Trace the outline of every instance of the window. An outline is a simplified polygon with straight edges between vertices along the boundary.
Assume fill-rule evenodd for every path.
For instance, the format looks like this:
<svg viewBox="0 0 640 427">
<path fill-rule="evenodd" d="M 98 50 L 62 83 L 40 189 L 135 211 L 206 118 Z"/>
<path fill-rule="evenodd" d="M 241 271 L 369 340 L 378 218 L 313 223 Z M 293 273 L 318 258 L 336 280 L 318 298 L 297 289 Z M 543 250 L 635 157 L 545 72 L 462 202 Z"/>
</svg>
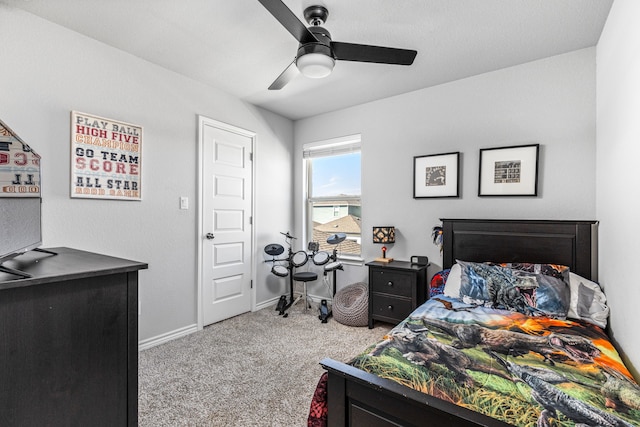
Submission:
<svg viewBox="0 0 640 427">
<path fill-rule="evenodd" d="M 319 242 L 321 251 L 331 252 L 335 246 L 327 243 L 327 238 L 336 233 L 345 233 L 347 239 L 339 245 L 338 250 L 341 257 L 361 257 L 361 168 L 360 135 L 341 138 L 305 145 L 303 149 L 303 154 L 306 170 L 306 239 Z"/>
</svg>

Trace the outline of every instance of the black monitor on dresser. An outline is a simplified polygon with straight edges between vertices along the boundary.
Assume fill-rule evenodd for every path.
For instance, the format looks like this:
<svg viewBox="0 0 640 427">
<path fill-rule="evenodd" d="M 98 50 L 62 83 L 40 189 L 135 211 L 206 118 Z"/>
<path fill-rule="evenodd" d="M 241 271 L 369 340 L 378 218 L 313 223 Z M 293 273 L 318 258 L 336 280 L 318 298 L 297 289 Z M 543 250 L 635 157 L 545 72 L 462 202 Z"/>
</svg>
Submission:
<svg viewBox="0 0 640 427">
<path fill-rule="evenodd" d="M 41 198 L 0 198 L 0 263 L 8 259 L 32 249 L 36 248 L 42 244 L 41 221 Z"/>
</svg>

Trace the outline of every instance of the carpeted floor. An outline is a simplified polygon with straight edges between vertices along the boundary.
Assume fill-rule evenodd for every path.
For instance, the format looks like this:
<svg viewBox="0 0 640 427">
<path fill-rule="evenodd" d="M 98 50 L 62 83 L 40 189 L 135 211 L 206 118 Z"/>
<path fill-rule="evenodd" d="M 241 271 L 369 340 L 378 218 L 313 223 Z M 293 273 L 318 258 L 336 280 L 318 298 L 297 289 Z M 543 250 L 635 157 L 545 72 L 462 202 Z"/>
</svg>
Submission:
<svg viewBox="0 0 640 427">
<path fill-rule="evenodd" d="M 235 317 L 210 326 L 199 332 L 141 352 L 139 356 L 139 426 L 148 426 L 305 426 L 310 403 L 318 380 L 323 371 L 318 362 L 325 357 L 346 361 L 380 339 L 393 326 L 377 322 L 375 329 L 347 327 L 330 318 L 327 324 L 320 323 L 315 310 L 306 314 L 296 305 L 288 318 L 280 317 L 273 307 Z"/>
</svg>

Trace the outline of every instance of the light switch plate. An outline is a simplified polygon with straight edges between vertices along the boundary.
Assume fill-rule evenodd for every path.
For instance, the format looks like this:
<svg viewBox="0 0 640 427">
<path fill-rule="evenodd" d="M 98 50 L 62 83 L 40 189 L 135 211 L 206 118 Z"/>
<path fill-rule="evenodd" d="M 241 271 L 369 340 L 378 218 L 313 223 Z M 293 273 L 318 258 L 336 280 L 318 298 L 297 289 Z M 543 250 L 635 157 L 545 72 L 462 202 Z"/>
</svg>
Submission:
<svg viewBox="0 0 640 427">
<path fill-rule="evenodd" d="M 180 197 L 180 209 L 185 210 L 187 210 L 189 207 L 189 202 L 188 197 Z"/>
</svg>

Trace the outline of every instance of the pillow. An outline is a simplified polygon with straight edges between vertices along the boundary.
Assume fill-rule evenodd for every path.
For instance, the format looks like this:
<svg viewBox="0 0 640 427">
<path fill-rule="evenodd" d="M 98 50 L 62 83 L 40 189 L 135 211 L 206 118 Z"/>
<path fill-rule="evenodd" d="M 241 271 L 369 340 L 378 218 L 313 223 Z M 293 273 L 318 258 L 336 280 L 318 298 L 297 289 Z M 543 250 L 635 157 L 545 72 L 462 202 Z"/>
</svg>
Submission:
<svg viewBox="0 0 640 427">
<path fill-rule="evenodd" d="M 589 314 L 589 310 L 592 303 L 594 299 L 595 290 L 591 288 L 586 287 L 583 283 L 580 283 L 579 286 L 577 306 L 576 305 L 578 316 L 585 316 Z"/>
<path fill-rule="evenodd" d="M 571 297 L 570 278 L 570 272 L 569 267 L 563 265 L 551 264 L 515 263 L 501 264 L 501 266 L 507 266 L 518 272 L 518 275 L 534 276 L 539 286 L 535 292 L 536 303 L 533 306 L 542 311 L 548 316 L 563 319 L 567 317 L 570 306 Z"/>
<path fill-rule="evenodd" d="M 502 294 L 515 287 L 515 279 L 510 269 L 506 269 L 500 266 L 490 265 L 486 263 L 479 263 L 456 260 L 461 268 L 461 283 L 459 293 L 459 297 L 468 303 L 484 305 L 489 307 L 502 308 L 511 308 L 512 304 L 503 304 L 497 299 L 503 299 L 497 295 Z M 516 294 L 514 303 L 522 303 L 522 297 Z"/>
<path fill-rule="evenodd" d="M 570 306 L 567 317 L 582 320 L 586 322 L 594 324 L 603 328 L 607 327 L 607 319 L 610 311 L 606 303 L 606 297 L 598 284 L 574 273 L 570 273 L 570 287 L 571 291 Z"/>
<path fill-rule="evenodd" d="M 437 273 L 432 277 L 428 291 L 429 291 L 429 297 L 431 297 L 445 293 L 444 292 L 444 287 L 451 269 L 446 269 Z"/>
<path fill-rule="evenodd" d="M 569 270 L 566 266 L 557 266 L 546 264 L 496 264 L 468 262 L 457 260 L 461 267 L 461 284 L 459 297 L 468 303 L 481 304 L 490 307 L 517 311 L 528 315 L 553 317 L 562 319 L 566 318 L 570 303 Z"/>
<path fill-rule="evenodd" d="M 449 274 L 446 280 L 444 288 L 444 295 L 449 297 L 456 298 L 460 298 L 461 276 L 462 271 L 461 267 L 458 263 L 454 263 L 450 270 Z"/>
</svg>

